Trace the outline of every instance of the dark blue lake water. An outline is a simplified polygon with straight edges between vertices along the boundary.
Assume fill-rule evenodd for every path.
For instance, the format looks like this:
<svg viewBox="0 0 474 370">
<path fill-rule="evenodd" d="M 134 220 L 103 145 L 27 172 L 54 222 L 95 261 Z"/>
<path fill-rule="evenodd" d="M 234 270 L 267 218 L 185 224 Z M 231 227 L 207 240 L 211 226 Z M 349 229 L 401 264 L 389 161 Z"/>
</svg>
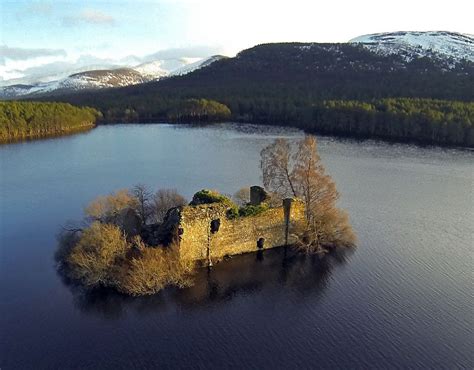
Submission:
<svg viewBox="0 0 474 370">
<path fill-rule="evenodd" d="M 88 295 L 63 283 L 54 268 L 55 236 L 63 223 L 81 218 L 83 207 L 96 196 L 141 183 L 157 188 L 175 188 L 188 197 L 204 186 L 231 193 L 246 185 L 259 184 L 259 151 L 276 137 L 300 138 L 301 131 L 229 124 L 201 127 L 161 125 L 130 125 L 102 126 L 90 132 L 62 138 L 0 146 L 0 241 L 1 245 L 0 362 L 1 369 L 40 368 L 204 368 L 474 368 L 474 338 L 472 253 L 474 229 L 474 153 L 468 151 L 319 138 L 319 151 L 342 196 L 340 206 L 348 210 L 360 243 L 354 252 L 325 259 L 297 256 L 283 249 L 237 257 L 216 266 L 211 272 L 201 271 L 193 288 L 167 291 L 151 297 L 129 298 L 110 293 Z"/>
</svg>

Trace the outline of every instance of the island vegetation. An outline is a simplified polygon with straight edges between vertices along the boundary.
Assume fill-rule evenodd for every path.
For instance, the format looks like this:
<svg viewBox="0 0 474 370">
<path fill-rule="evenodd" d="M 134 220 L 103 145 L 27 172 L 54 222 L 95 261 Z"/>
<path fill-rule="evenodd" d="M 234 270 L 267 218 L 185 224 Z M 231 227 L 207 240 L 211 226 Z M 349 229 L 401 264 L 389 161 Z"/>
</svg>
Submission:
<svg viewBox="0 0 474 370">
<path fill-rule="evenodd" d="M 261 151 L 261 164 L 264 187 L 283 198 L 290 196 L 299 198 L 304 201 L 306 214 L 306 222 L 303 227 L 298 233 L 298 240 L 296 247 L 307 252 L 323 253 L 335 246 L 351 246 L 355 244 L 356 238 L 351 226 L 346 212 L 337 207 L 336 203 L 339 198 L 339 194 L 336 188 L 336 184 L 326 172 L 317 151 L 317 142 L 314 136 L 308 135 L 294 147 L 285 139 L 278 139 L 272 144 Z"/>
<path fill-rule="evenodd" d="M 173 239 L 161 244 L 150 242 L 150 234 L 166 222 L 167 217 L 173 217 L 172 212 L 175 208 L 184 206 L 187 202 L 175 189 L 159 190 L 153 194 L 145 185 L 138 185 L 130 189 L 120 190 L 115 193 L 95 199 L 85 209 L 85 217 L 79 226 L 65 227 L 59 237 L 59 246 L 56 257 L 60 271 L 69 278 L 89 288 L 106 287 L 113 288 L 125 294 L 136 295 L 153 294 L 167 286 L 182 287 L 192 283 L 192 277 L 197 266 L 196 262 L 180 258 L 177 229 Z M 339 196 L 334 181 L 327 175 L 317 152 L 316 139 L 311 135 L 294 144 L 280 138 L 261 151 L 262 178 L 269 195 L 265 197 L 264 203 L 257 205 L 251 204 L 249 188 L 242 188 L 232 197 L 207 189 L 197 192 L 189 203 L 190 208 L 211 204 L 218 204 L 226 209 L 226 215 L 231 220 L 257 216 L 281 204 L 283 198 L 297 198 L 304 202 L 304 222 L 294 230 L 294 248 L 305 253 L 315 253 L 322 256 L 336 247 L 350 247 L 355 245 L 356 240 L 346 213 L 337 207 L 336 202 Z"/>
<path fill-rule="evenodd" d="M 222 121 L 230 119 L 231 115 L 231 111 L 226 105 L 212 100 L 200 99 L 186 99 L 179 102 L 167 110 L 167 119 L 174 122 L 178 121 L 191 122 L 197 122 Z"/>
<path fill-rule="evenodd" d="M 67 103 L 39 102 L 15 101 L 0 101 L 0 142 L 38 138 L 57 135 L 61 135 L 88 129 L 94 127 L 96 120 L 100 115 L 98 111 L 92 108 L 86 107 L 77 107 Z"/>
</svg>

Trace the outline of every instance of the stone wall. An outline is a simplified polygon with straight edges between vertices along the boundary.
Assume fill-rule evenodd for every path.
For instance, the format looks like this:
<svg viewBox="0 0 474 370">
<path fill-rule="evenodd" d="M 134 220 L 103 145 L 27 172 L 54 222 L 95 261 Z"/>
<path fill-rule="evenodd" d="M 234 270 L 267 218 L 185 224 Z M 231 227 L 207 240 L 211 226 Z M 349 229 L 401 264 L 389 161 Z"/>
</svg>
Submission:
<svg viewBox="0 0 474 370">
<path fill-rule="evenodd" d="M 287 211 L 282 207 L 272 208 L 254 216 L 240 217 L 233 219 L 228 219 L 226 215 L 227 209 L 226 205 L 218 203 L 195 206 L 185 206 L 179 209 L 179 219 L 177 227 L 180 235 L 180 242 L 179 242 L 181 258 L 193 260 L 201 260 L 209 262 L 219 260 L 226 256 L 257 251 L 261 249 L 268 249 L 293 243 L 294 241 L 291 235 L 296 226 L 304 220 L 305 215 L 303 203 L 297 200 L 285 200 Z M 285 212 L 288 218 L 288 224 L 285 219 Z"/>
</svg>

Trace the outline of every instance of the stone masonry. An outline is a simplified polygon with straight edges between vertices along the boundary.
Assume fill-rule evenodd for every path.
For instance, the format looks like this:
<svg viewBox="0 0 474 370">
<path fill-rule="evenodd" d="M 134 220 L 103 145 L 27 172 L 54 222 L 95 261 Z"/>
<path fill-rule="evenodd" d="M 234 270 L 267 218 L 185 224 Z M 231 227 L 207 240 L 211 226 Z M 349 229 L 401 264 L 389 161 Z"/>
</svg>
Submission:
<svg viewBox="0 0 474 370">
<path fill-rule="evenodd" d="M 304 204 L 298 199 L 285 199 L 280 207 L 271 208 L 257 215 L 233 218 L 227 218 L 228 205 L 217 203 L 180 207 L 170 210 L 165 221 L 166 228 L 175 230 L 179 236 L 179 245 L 180 255 L 182 259 L 201 261 L 211 265 L 213 261 L 219 260 L 227 256 L 284 246 L 295 242 L 293 234 L 295 229 L 305 218 Z M 260 189 L 254 190 L 258 187 L 252 187 L 252 192 L 260 192 L 253 198 L 254 204 L 257 197 L 263 199 Z"/>
</svg>

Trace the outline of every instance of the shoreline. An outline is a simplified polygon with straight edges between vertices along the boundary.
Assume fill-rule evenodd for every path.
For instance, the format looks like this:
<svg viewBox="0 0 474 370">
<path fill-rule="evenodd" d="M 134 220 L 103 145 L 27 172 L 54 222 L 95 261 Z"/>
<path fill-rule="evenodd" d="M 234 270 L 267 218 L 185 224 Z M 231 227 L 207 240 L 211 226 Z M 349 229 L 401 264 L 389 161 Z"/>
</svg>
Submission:
<svg viewBox="0 0 474 370">
<path fill-rule="evenodd" d="M 23 137 L 4 140 L 0 140 L 0 146 L 3 145 L 11 144 L 63 137 L 73 135 L 90 131 L 100 126 L 129 125 L 166 125 L 179 126 L 183 125 L 204 126 L 211 126 L 217 124 L 234 123 L 243 125 L 247 124 L 266 127 L 275 127 L 296 129 L 308 134 L 323 137 L 330 137 L 340 139 L 353 140 L 358 142 L 362 142 L 371 140 L 391 144 L 399 144 L 414 145 L 421 148 L 439 148 L 460 150 L 474 152 L 474 147 L 464 146 L 458 146 L 446 144 L 425 142 L 417 140 L 400 139 L 386 138 L 378 136 L 337 135 L 308 131 L 295 125 L 282 125 L 270 123 L 263 123 L 248 121 L 244 122 L 239 120 L 233 121 L 217 121 L 213 122 L 193 121 L 166 121 L 161 119 L 138 122 L 101 122 L 90 125 L 84 125 L 71 130 L 54 133 L 49 133 L 44 135 Z"/>
<path fill-rule="evenodd" d="M 274 127 L 299 130 L 306 134 L 313 135 L 317 137 L 322 137 L 335 138 L 343 140 L 352 140 L 358 142 L 372 141 L 381 142 L 388 144 L 399 144 L 414 145 L 421 148 L 439 148 L 474 151 L 474 147 L 450 145 L 451 144 L 434 143 L 413 139 L 404 139 L 388 138 L 381 136 L 344 135 L 339 133 L 339 135 L 306 130 L 296 125 L 286 125 L 270 123 L 263 123 L 259 122 L 235 120 L 221 121 L 212 121 L 208 122 L 200 121 L 166 121 L 166 120 L 158 118 L 154 120 L 149 120 L 129 122 L 105 122 L 103 121 L 96 124 L 96 126 L 132 125 L 167 125 L 176 126 L 187 125 L 195 127 L 203 126 L 204 127 L 220 124 L 228 124 L 251 125 L 266 127 Z"/>
<path fill-rule="evenodd" d="M 56 132 L 47 133 L 43 135 L 31 135 L 22 137 L 18 137 L 4 140 L 0 140 L 0 145 L 14 144 L 17 143 L 28 142 L 46 139 L 50 139 L 73 135 L 86 132 L 92 130 L 98 126 L 98 124 L 89 124 L 85 125 L 82 125 L 74 128 Z"/>
</svg>

